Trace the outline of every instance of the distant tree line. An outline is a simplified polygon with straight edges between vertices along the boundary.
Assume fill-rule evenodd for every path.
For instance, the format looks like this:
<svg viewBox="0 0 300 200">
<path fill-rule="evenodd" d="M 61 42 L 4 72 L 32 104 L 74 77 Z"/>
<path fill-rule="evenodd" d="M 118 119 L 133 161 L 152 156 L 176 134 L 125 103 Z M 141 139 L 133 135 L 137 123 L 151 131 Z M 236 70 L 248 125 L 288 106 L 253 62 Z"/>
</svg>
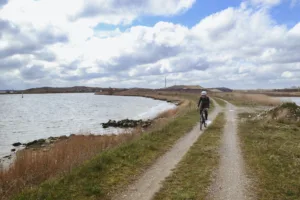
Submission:
<svg viewBox="0 0 300 200">
<path fill-rule="evenodd" d="M 13 90 L 0 90 L 0 93 L 4 94 L 8 94 L 15 93 L 15 91 Z"/>
<path fill-rule="evenodd" d="M 299 92 L 300 91 L 300 87 L 296 88 L 298 87 L 294 88 L 290 88 L 282 89 L 275 89 L 272 91 L 279 92 Z"/>
</svg>

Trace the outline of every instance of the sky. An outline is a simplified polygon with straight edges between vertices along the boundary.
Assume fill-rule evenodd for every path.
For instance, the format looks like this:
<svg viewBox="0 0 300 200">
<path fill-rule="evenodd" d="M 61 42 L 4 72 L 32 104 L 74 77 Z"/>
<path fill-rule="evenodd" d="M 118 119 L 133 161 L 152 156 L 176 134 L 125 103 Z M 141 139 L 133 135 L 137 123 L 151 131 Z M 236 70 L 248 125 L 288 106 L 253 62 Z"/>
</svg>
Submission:
<svg viewBox="0 0 300 200">
<path fill-rule="evenodd" d="M 133 87 L 160 88 L 164 87 L 166 76 L 168 85 L 200 85 L 204 87 L 227 87 L 235 89 L 250 89 L 285 88 L 300 85 L 300 0 L 232 0 L 228 1 L 212 0 L 74 0 L 0 0 L 0 89 L 23 89 L 48 86 L 55 87 L 83 86 L 128 88 Z"/>
</svg>

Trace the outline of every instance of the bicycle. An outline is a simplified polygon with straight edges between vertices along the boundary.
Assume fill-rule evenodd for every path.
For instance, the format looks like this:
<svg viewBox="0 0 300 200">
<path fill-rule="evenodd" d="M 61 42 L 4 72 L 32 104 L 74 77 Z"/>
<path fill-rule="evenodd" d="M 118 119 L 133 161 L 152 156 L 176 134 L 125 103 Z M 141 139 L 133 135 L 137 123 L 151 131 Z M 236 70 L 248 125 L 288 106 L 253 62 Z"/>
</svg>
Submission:
<svg viewBox="0 0 300 200">
<path fill-rule="evenodd" d="M 207 126 L 205 118 L 205 112 L 204 111 L 209 109 L 206 108 L 201 110 L 203 111 L 200 113 L 200 130 L 202 130 L 202 128 L 203 124 L 206 129 Z"/>
</svg>

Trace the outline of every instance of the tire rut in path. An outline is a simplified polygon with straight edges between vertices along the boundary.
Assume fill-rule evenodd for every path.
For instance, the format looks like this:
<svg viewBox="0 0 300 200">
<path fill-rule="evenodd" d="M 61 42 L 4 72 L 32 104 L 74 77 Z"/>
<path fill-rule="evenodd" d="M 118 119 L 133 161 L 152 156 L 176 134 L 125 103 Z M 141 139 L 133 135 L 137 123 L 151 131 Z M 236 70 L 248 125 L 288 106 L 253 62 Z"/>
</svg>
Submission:
<svg viewBox="0 0 300 200">
<path fill-rule="evenodd" d="M 222 139 L 222 143 L 220 151 L 221 156 L 220 165 L 216 175 L 217 176 L 212 185 L 209 196 L 209 199 L 220 200 L 243 200 L 250 199 L 247 190 L 247 186 L 250 184 L 245 174 L 244 162 L 242 156 L 237 133 L 237 108 L 228 102 L 225 110 L 226 116 L 227 121 L 224 130 L 224 134 Z"/>
<path fill-rule="evenodd" d="M 151 200 L 157 191 L 158 192 L 161 186 L 161 182 L 170 175 L 172 171 L 180 161 L 187 152 L 192 145 L 196 142 L 198 138 L 203 132 L 199 130 L 199 122 L 189 133 L 188 133 L 178 140 L 174 146 L 166 153 L 162 156 L 148 169 L 146 171 L 136 182 L 129 186 L 127 190 L 120 194 L 117 194 L 111 199 L 116 200 Z M 216 117 L 220 110 L 220 108 L 217 103 L 214 102 L 216 106 L 213 112 L 211 113 L 209 118 L 213 121 Z"/>
</svg>

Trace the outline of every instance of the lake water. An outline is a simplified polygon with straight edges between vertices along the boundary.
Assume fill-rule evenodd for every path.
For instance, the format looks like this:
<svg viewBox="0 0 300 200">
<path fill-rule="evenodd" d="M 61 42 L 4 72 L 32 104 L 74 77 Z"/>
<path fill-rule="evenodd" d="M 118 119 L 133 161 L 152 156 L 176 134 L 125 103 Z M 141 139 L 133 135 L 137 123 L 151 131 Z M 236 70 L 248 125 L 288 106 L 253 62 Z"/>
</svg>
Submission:
<svg viewBox="0 0 300 200">
<path fill-rule="evenodd" d="M 298 105 L 300 106 L 300 97 L 281 97 L 279 98 L 283 101 L 287 101 L 294 102 Z"/>
<path fill-rule="evenodd" d="M 153 118 L 159 113 L 175 107 L 175 105 L 167 102 L 155 100 L 147 98 L 138 97 L 106 96 L 89 94 L 26 94 L 22 100 L 21 95 L 0 95 L 0 158 L 9 154 L 12 148 L 12 143 L 17 142 L 25 143 L 36 139 L 45 138 L 52 136 L 56 136 L 85 133 L 99 134 L 120 133 L 120 129 L 111 128 L 109 129 L 103 129 L 101 123 L 106 122 L 110 119 L 119 120 L 127 118 L 132 119 L 146 119 Z"/>
</svg>

